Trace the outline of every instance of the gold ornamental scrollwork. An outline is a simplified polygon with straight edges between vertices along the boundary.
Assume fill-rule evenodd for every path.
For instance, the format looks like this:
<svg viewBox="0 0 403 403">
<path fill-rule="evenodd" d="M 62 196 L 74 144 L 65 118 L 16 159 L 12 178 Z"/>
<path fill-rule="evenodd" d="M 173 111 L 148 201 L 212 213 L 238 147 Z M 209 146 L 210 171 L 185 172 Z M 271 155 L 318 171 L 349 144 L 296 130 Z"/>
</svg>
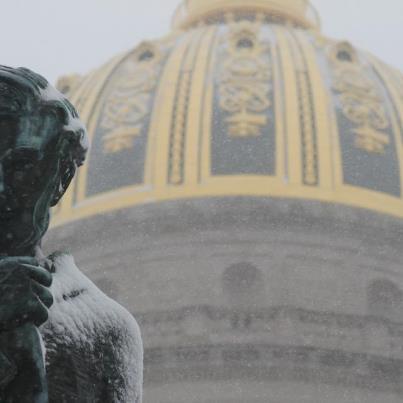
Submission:
<svg viewBox="0 0 403 403">
<path fill-rule="evenodd" d="M 226 119 L 229 136 L 238 138 L 262 136 L 262 128 L 268 124 L 267 110 L 271 107 L 270 95 L 272 90 L 270 81 L 272 76 L 269 49 L 269 44 L 263 42 L 258 39 L 260 24 L 244 21 L 231 24 L 228 43 L 219 77 L 219 100 L 221 109 L 229 115 Z"/>
<path fill-rule="evenodd" d="M 100 127 L 106 131 L 102 139 L 103 143 L 104 154 L 118 153 L 125 150 L 133 148 L 135 139 L 141 134 L 145 118 L 148 116 L 150 110 L 149 105 L 152 95 L 158 81 L 158 77 L 160 69 L 161 53 L 157 47 L 151 43 L 143 43 L 134 53 L 130 61 L 126 63 L 124 71 L 121 72 L 117 81 L 113 83 L 113 89 L 106 102 L 101 120 Z"/>
<path fill-rule="evenodd" d="M 333 66 L 334 76 L 333 89 L 337 92 L 343 114 L 350 121 L 355 125 L 354 131 L 355 137 L 355 147 L 372 154 L 384 154 L 388 145 L 390 144 L 390 136 L 385 132 L 390 126 L 390 124 L 384 102 L 380 93 L 373 80 L 368 77 L 355 52 L 351 45 L 347 43 L 336 44 L 330 54 L 330 59 Z"/>
</svg>

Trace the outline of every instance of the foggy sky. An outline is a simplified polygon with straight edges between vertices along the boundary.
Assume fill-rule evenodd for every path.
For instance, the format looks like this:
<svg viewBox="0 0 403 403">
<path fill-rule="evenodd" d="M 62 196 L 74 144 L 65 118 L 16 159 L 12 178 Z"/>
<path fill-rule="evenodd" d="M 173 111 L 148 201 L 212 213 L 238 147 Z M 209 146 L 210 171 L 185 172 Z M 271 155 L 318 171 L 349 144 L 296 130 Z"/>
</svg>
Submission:
<svg viewBox="0 0 403 403">
<path fill-rule="evenodd" d="M 97 67 L 119 52 L 130 49 L 143 40 L 157 38 L 169 32 L 171 15 L 180 0 L 13 0 L 0 0 L 2 19 L 0 26 L 1 64 L 28 67 L 40 73 L 53 82 L 60 76 L 74 72 L 85 73 Z M 311 0 L 321 16 L 324 33 L 330 37 L 349 40 L 355 45 L 371 52 L 393 66 L 403 70 L 403 53 L 401 49 L 403 34 L 403 0 Z"/>
</svg>

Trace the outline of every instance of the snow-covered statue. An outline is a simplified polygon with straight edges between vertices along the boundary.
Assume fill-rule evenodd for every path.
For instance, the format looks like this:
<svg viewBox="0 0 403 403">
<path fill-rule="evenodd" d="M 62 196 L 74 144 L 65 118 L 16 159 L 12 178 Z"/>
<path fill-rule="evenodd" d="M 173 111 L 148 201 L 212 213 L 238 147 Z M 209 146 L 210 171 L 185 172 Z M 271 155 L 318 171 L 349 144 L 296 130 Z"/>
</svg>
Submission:
<svg viewBox="0 0 403 403">
<path fill-rule="evenodd" d="M 111 402 L 140 403 L 142 391 L 142 345 L 139 329 L 133 317 L 124 309 L 105 295 L 77 269 L 71 256 L 58 253 L 46 259 L 41 252 L 40 242 L 48 227 L 49 209 L 57 203 L 66 190 L 78 167 L 83 163 L 87 148 L 87 135 L 73 106 L 42 77 L 26 69 L 14 69 L 0 66 L 0 402 L 9 403 L 107 403 Z"/>
</svg>

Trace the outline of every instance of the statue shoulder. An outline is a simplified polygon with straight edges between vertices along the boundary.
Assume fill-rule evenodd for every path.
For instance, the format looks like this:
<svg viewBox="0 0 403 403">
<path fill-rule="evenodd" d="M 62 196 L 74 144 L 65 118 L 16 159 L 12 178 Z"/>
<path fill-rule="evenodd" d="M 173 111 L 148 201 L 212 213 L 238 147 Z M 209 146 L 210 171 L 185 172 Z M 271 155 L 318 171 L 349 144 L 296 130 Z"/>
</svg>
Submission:
<svg viewBox="0 0 403 403">
<path fill-rule="evenodd" d="M 55 302 L 54 306 L 50 310 L 50 320 L 63 320 L 63 316 L 74 316 L 74 322 L 83 326 L 88 331 L 100 332 L 101 328 L 119 330 L 132 342 L 139 344 L 139 348 L 142 348 L 140 330 L 135 318 L 126 309 L 103 293 L 87 276 L 78 269 L 72 256 L 68 254 L 60 254 L 54 259 L 54 267 L 53 282 L 51 288 Z"/>
<path fill-rule="evenodd" d="M 95 284 L 78 269 L 72 256 L 67 254 L 60 255 L 52 258 L 54 265 L 53 283 L 51 288 L 55 302 L 51 308 L 48 323 L 44 326 L 43 331 L 46 340 L 50 343 L 58 339 L 57 344 L 64 344 L 64 337 L 74 344 L 88 343 L 97 351 L 101 351 L 102 362 L 97 364 L 103 368 L 103 372 L 111 375 L 112 379 L 107 380 L 111 388 L 110 395 L 124 391 L 125 395 L 123 401 L 141 401 L 143 365 L 143 346 L 139 327 L 135 319 L 126 309 L 103 293 Z"/>
</svg>

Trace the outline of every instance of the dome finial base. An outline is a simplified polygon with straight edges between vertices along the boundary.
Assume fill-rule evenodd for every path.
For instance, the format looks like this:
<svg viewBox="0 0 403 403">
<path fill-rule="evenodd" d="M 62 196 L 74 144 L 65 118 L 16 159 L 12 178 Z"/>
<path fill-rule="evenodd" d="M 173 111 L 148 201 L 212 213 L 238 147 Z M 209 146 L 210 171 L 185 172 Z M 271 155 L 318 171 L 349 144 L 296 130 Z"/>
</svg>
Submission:
<svg viewBox="0 0 403 403">
<path fill-rule="evenodd" d="M 174 29 L 186 29 L 195 25 L 199 22 L 210 19 L 214 19 L 228 12 L 256 12 L 281 18 L 294 23 L 302 27 L 320 29 L 320 21 L 317 13 L 308 0 L 250 0 L 246 2 L 243 0 L 183 0 L 174 15 L 172 24 Z"/>
</svg>

